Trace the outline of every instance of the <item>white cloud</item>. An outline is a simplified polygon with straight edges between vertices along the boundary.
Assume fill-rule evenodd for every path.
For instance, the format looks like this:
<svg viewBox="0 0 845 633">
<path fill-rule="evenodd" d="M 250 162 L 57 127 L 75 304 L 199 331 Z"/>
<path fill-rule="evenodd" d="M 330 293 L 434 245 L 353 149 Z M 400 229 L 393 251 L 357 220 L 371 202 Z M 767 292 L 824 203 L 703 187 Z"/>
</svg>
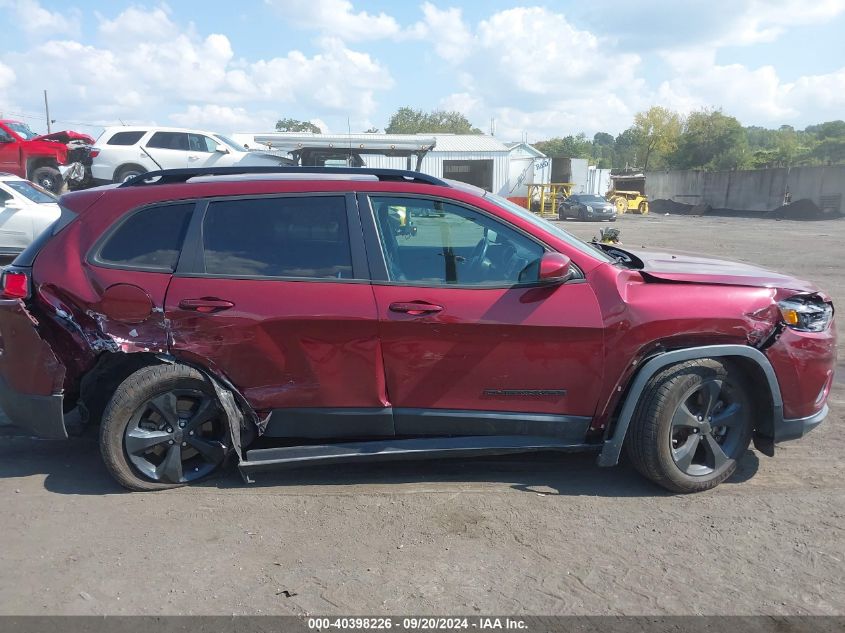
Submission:
<svg viewBox="0 0 845 633">
<path fill-rule="evenodd" d="M 355 41 L 379 39 L 397 36 L 401 30 L 397 20 L 383 12 L 376 15 L 370 14 L 365 11 L 355 12 L 352 3 L 348 0 L 264 0 L 282 16 L 301 28 L 319 31 L 346 41 Z"/>
<path fill-rule="evenodd" d="M 5 26 L 20 29 L 31 36 L 43 37 L 60 34 L 77 35 L 80 31 L 80 19 L 79 12 L 74 9 L 69 10 L 64 14 L 57 12 L 52 12 L 42 7 L 37 0 L 0 0 L 0 9 L 7 9 L 13 13 L 13 19 L 7 20 Z"/>
<path fill-rule="evenodd" d="M 452 62 L 460 61 L 469 55 L 473 41 L 473 35 L 463 20 L 461 9 L 453 7 L 443 10 L 438 8 L 429 2 L 425 2 L 422 6 L 424 19 L 413 26 L 408 32 L 409 37 L 417 39 L 425 39 L 431 42 L 436 53 L 442 58 Z"/>
<path fill-rule="evenodd" d="M 180 127 L 209 130 L 224 133 L 230 133 L 246 130 L 271 130 L 276 122 L 272 114 L 265 112 L 252 112 L 243 107 L 234 107 L 206 104 L 204 105 L 191 105 L 183 112 L 172 114 L 169 118 L 171 122 Z"/>
<path fill-rule="evenodd" d="M 751 0 L 746 3 L 745 9 L 727 17 L 724 32 L 712 43 L 717 46 L 748 45 L 763 42 L 771 42 L 776 40 L 790 28 L 801 25 L 822 23 L 835 17 L 845 11 L 845 0 L 780 0 Z"/>
<path fill-rule="evenodd" d="M 611 41 L 576 27 L 562 14 L 538 7 L 521 7 L 494 13 L 473 28 L 468 27 L 453 10 L 441 11 L 424 5 L 427 23 L 432 25 L 445 15 L 457 34 L 453 42 L 444 48 L 434 48 L 450 64 L 463 89 L 442 99 L 441 107 L 461 111 L 484 130 L 491 117 L 496 119 L 497 134 L 502 137 L 521 138 L 523 130 L 542 136 L 566 134 L 583 130 L 589 132 L 626 127 L 638 106 L 647 104 L 645 83 L 639 76 L 640 59 L 637 55 L 618 50 Z M 625 99 L 621 98 L 619 77 L 625 77 Z M 641 92 L 643 97 L 629 97 Z"/>
<path fill-rule="evenodd" d="M 23 52 L 0 54 L 0 81 L 5 68 L 15 68 L 15 74 L 3 80 L 21 94 L 40 94 L 42 68 L 61 68 L 62 72 L 51 74 L 50 89 L 51 107 L 59 118 L 72 107 L 74 119 L 106 123 L 161 119 L 213 128 L 247 125 L 255 111 L 282 108 L 277 116 L 289 115 L 290 110 L 348 116 L 356 120 L 369 117 L 376 108 L 375 94 L 394 85 L 388 70 L 368 54 L 350 49 L 338 39 L 320 39 L 318 52 L 310 55 L 294 50 L 281 56 L 251 61 L 236 59 L 230 40 L 220 33 L 201 36 L 192 26 L 184 27 L 175 22 L 165 8 L 142 9 L 132 6 L 111 19 L 99 15 L 98 40 L 94 45 L 72 40 L 47 40 Z M 268 120 L 259 116 L 262 126 Z"/>
</svg>

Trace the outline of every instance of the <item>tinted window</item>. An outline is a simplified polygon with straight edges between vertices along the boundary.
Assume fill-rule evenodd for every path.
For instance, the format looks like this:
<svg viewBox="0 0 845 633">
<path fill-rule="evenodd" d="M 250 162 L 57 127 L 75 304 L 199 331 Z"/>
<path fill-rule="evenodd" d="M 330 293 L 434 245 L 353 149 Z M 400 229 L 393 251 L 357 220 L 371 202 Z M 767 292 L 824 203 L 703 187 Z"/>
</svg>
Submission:
<svg viewBox="0 0 845 633">
<path fill-rule="evenodd" d="M 98 259 L 113 264 L 173 272 L 175 268 L 194 205 L 193 203 L 186 203 L 146 208 L 130 216 L 108 239 L 100 251 Z"/>
<path fill-rule="evenodd" d="M 504 285 L 535 281 L 538 273 L 538 263 L 544 251 L 543 247 L 524 235 L 480 212 L 441 201 L 419 198 L 373 197 L 371 200 L 382 245 L 389 278 L 396 281 L 419 282 L 427 284 Z"/>
<path fill-rule="evenodd" d="M 156 132 L 147 143 L 146 147 L 186 151 L 188 150 L 188 137 L 187 133 L 169 132 Z"/>
<path fill-rule="evenodd" d="M 114 134 L 107 142 L 108 145 L 117 145 L 128 146 L 133 145 L 138 142 L 145 133 L 145 131 L 128 131 L 126 132 L 119 132 Z"/>
<path fill-rule="evenodd" d="M 209 206 L 204 223 L 204 259 L 206 273 L 219 275 L 324 278 L 352 279 L 352 268 L 344 197 L 335 196 L 313 196 L 315 197 L 247 199 L 213 202 Z"/>
</svg>

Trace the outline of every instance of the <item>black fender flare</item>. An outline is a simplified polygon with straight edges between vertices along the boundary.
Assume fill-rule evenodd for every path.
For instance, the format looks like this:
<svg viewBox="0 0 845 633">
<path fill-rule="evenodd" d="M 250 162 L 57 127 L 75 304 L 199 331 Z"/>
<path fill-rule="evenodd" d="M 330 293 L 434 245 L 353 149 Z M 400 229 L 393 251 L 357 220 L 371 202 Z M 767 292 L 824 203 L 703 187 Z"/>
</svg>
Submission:
<svg viewBox="0 0 845 633">
<path fill-rule="evenodd" d="M 774 370 L 768 358 L 759 350 L 753 347 L 735 344 L 737 345 L 712 345 L 689 348 L 665 352 L 646 361 L 634 377 L 614 428 L 612 435 L 606 438 L 596 463 L 602 467 L 613 466 L 618 463 L 625 437 L 636 407 L 647 383 L 658 371 L 670 365 L 695 359 L 733 357 L 741 357 L 756 363 L 762 371 L 769 388 L 773 407 L 773 428 L 777 428 L 783 422 L 783 403 L 781 393 Z"/>
</svg>

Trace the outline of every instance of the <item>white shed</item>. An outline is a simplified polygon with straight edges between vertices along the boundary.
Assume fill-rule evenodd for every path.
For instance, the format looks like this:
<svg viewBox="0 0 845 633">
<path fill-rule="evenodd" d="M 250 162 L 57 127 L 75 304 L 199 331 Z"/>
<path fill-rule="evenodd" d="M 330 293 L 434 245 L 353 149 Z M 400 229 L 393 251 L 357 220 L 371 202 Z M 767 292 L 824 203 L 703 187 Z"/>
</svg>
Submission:
<svg viewBox="0 0 845 633">
<path fill-rule="evenodd" d="M 390 147 L 395 142 L 397 150 L 418 140 L 421 147 L 428 146 L 434 138 L 434 147 L 424 155 L 420 167 L 421 172 L 432 176 L 463 181 L 506 197 L 520 196 L 513 191 L 524 191 L 526 183 L 548 181 L 550 170 L 549 161 L 542 153 L 525 143 L 506 144 L 494 137 L 486 135 L 432 134 L 408 135 L 371 134 L 331 135 L 272 132 L 260 134 L 237 134 L 233 136 L 246 145 L 271 143 L 278 151 L 295 151 L 299 148 L 316 144 L 340 150 L 348 147 L 353 152 L 360 148 Z M 391 156 L 386 154 L 360 154 L 366 167 L 406 169 L 411 165 L 405 156 Z"/>
<path fill-rule="evenodd" d="M 506 197 L 524 200 L 527 196 L 527 184 L 549 184 L 551 171 L 551 161 L 541 152 L 529 144 L 522 142 L 514 142 L 505 144 L 509 149 L 509 188 Z"/>
</svg>

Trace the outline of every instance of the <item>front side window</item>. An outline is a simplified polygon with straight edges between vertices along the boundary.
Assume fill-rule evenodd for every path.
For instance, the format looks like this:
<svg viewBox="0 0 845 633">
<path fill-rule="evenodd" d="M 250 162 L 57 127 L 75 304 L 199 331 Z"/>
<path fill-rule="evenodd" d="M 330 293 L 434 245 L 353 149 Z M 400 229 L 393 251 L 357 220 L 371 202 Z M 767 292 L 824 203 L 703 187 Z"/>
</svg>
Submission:
<svg viewBox="0 0 845 633">
<path fill-rule="evenodd" d="M 154 148 L 175 150 L 184 151 L 188 151 L 188 134 L 176 132 L 155 132 L 147 143 L 147 148 Z"/>
<path fill-rule="evenodd" d="M 145 208 L 131 215 L 107 240 L 100 250 L 97 258 L 99 262 L 132 268 L 140 268 L 158 272 L 173 272 L 176 267 L 193 208 L 195 203 L 184 203 Z"/>
<path fill-rule="evenodd" d="M 191 151 L 204 152 L 210 153 L 216 151 L 218 143 L 212 139 L 206 136 L 198 134 L 189 134 L 189 146 Z"/>
<path fill-rule="evenodd" d="M 545 248 L 526 236 L 478 211 L 443 201 L 423 198 L 382 197 L 372 196 L 371 202 L 390 280 L 431 285 L 454 285 L 505 286 L 536 281 L 539 261 Z"/>
<path fill-rule="evenodd" d="M 345 199 L 340 196 L 309 196 L 227 200 L 210 203 L 204 221 L 203 231 L 205 272 L 212 275 L 275 277 L 352 279 L 353 275 Z"/>
<path fill-rule="evenodd" d="M 7 122 L 6 125 L 22 139 L 25 140 L 29 140 L 33 139 L 36 135 L 27 124 L 19 122 Z"/>
</svg>

